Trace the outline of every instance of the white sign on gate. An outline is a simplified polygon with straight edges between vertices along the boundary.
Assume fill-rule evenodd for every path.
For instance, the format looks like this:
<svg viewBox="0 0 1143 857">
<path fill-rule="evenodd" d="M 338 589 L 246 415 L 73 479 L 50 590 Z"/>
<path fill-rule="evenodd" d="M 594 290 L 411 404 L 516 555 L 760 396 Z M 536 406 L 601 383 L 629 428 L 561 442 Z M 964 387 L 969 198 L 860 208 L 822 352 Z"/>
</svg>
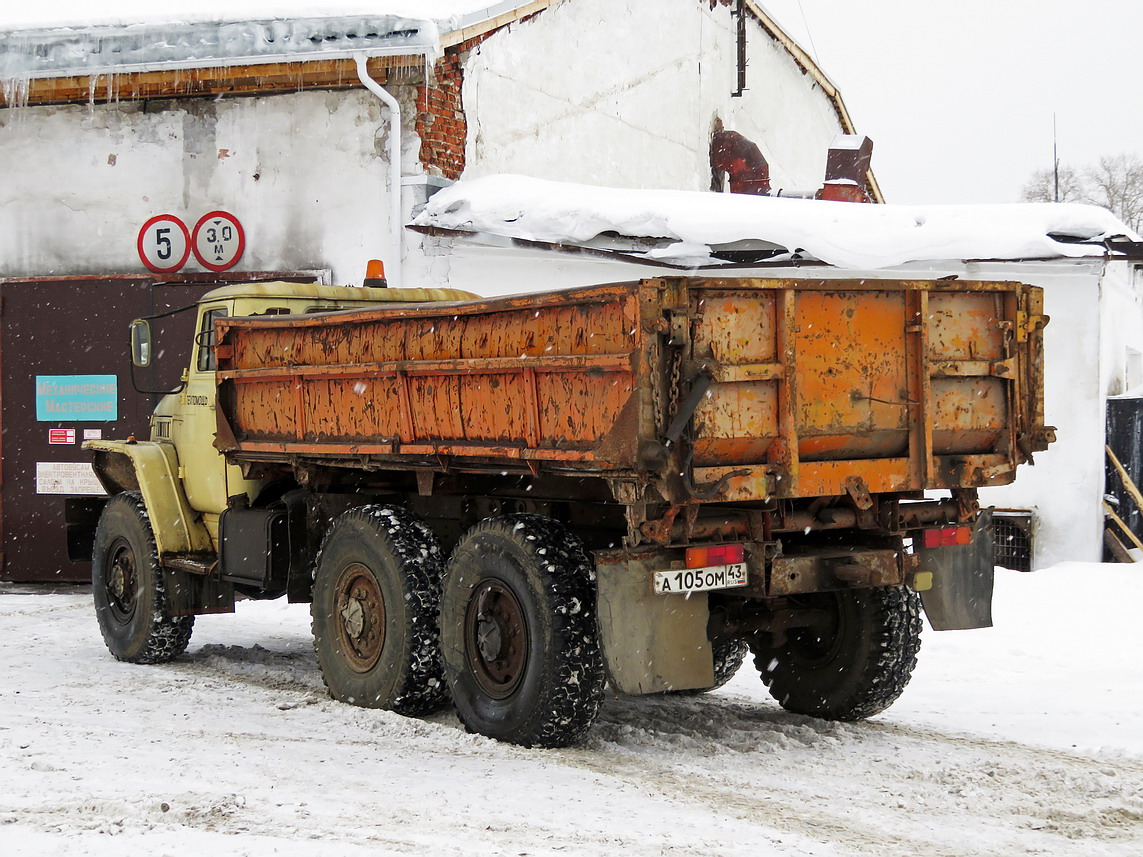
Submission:
<svg viewBox="0 0 1143 857">
<path fill-rule="evenodd" d="M 105 495 L 106 491 L 96 476 L 90 462 L 36 462 L 36 494 L 73 495 Z"/>
<path fill-rule="evenodd" d="M 235 216 L 225 211 L 213 211 L 203 216 L 196 225 L 193 231 L 191 243 L 195 257 L 201 265 L 211 271 L 220 272 L 233 267 L 241 257 L 244 250 L 245 240 L 243 228 Z"/>
</svg>

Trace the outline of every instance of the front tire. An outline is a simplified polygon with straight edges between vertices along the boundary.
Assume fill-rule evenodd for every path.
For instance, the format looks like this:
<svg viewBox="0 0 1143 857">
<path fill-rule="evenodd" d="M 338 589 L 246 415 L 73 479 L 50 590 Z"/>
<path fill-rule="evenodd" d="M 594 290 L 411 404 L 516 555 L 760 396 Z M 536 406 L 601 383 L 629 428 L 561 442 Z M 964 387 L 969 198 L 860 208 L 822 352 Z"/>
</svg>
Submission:
<svg viewBox="0 0 1143 857">
<path fill-rule="evenodd" d="M 523 746 L 558 747 L 577 743 L 594 723 L 602 703 L 605 680 L 595 607 L 594 569 L 580 541 L 555 521 L 532 515 L 513 515 L 484 521 L 467 532 L 454 551 L 447 568 L 442 592 L 441 639 L 446 675 L 459 718 L 470 731 Z"/>
<path fill-rule="evenodd" d="M 117 660 L 141 664 L 155 664 L 169 661 L 185 651 L 191 638 L 194 616 L 169 616 L 164 579 L 151 526 L 141 494 L 137 492 L 124 492 L 109 500 L 101 514 L 95 535 L 92 564 L 93 597 L 100 630 L 109 651 Z"/>
<path fill-rule="evenodd" d="M 333 698 L 356 706 L 389 709 L 405 715 L 423 714 L 441 707 L 447 697 L 440 660 L 437 627 L 442 559 L 439 545 L 433 533 L 414 513 L 400 506 L 372 505 L 352 509 L 339 516 L 324 539 L 317 560 L 311 614 L 315 649 L 324 682 Z"/>
<path fill-rule="evenodd" d="M 816 594 L 797 599 L 800 606 L 817 612 L 821 619 L 813 628 L 791 629 L 783 647 L 755 647 L 755 662 L 771 695 L 788 711 L 836 721 L 854 721 L 868 718 L 888 708 L 902 694 L 916 664 L 922 626 L 918 595 L 905 587 L 887 587 Z"/>
</svg>

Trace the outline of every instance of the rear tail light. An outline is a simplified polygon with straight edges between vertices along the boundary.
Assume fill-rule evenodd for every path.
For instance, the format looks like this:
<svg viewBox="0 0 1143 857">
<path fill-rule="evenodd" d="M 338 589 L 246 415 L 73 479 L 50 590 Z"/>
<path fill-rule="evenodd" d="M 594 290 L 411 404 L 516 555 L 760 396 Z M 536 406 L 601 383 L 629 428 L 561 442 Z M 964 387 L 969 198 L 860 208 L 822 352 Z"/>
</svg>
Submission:
<svg viewBox="0 0 1143 857">
<path fill-rule="evenodd" d="M 931 529 L 927 529 L 923 531 L 922 543 L 925 548 L 945 547 L 972 544 L 972 528 L 967 526 L 959 526 Z"/>
<path fill-rule="evenodd" d="M 691 569 L 739 563 L 744 562 L 744 546 L 740 544 L 708 546 L 688 548 L 686 554 L 686 568 Z"/>
</svg>

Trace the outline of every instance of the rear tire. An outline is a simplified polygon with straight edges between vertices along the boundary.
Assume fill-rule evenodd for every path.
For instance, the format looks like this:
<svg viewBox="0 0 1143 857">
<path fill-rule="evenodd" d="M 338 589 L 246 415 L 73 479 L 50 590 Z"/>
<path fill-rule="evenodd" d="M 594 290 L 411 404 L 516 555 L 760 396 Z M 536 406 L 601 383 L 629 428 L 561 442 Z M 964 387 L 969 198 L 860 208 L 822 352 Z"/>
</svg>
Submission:
<svg viewBox="0 0 1143 857">
<path fill-rule="evenodd" d="M 168 612 L 165 583 L 150 522 L 141 495 L 137 492 L 124 492 L 108 500 L 99 520 L 94 540 L 92 567 L 93 594 L 97 618 L 102 636 L 111 654 L 120 661 L 141 664 L 154 664 L 170 661 L 185 651 L 191 638 L 194 616 L 171 616 Z"/>
<path fill-rule="evenodd" d="M 406 715 L 423 714 L 441 707 L 446 699 L 437 634 L 442 556 L 435 535 L 415 514 L 400 506 L 373 505 L 351 509 L 338 517 L 324 539 L 317 558 L 311 612 L 315 648 L 324 683 L 334 699 L 358 706 L 387 709 Z"/>
<path fill-rule="evenodd" d="M 441 614 L 441 641 L 447 679 L 460 719 L 470 731 L 524 746 L 557 747 L 577 743 L 594 723 L 603 700 L 605 679 L 595 606 L 594 569 L 580 541 L 555 521 L 532 515 L 512 515 L 483 521 L 465 534 L 450 558 L 443 586 Z"/>
<path fill-rule="evenodd" d="M 922 626 L 919 597 L 906 587 L 887 587 L 816 594 L 797 599 L 799 606 L 820 611 L 829 619 L 821 629 L 792 629 L 784 646 L 776 648 L 755 648 L 755 663 L 772 696 L 788 711 L 836 721 L 854 721 L 868 718 L 888 708 L 902 694 L 916 664 Z"/>
</svg>

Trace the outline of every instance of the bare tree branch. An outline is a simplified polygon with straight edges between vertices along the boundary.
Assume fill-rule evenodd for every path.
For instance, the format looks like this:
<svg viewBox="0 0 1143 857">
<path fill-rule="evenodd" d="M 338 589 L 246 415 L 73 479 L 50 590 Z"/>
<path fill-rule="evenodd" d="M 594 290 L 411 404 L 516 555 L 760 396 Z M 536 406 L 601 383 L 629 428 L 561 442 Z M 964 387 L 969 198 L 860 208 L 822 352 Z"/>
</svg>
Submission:
<svg viewBox="0 0 1143 857">
<path fill-rule="evenodd" d="M 1051 168 L 1034 171 L 1023 189 L 1023 200 L 1031 202 L 1052 202 L 1057 201 L 1055 197 L 1055 177 Z M 1084 183 L 1079 173 L 1070 166 L 1059 165 L 1059 202 L 1075 202 L 1086 201 Z"/>
<path fill-rule="evenodd" d="M 1101 157 L 1096 165 L 1087 169 L 1084 174 L 1086 194 L 1083 201 L 1102 206 L 1112 211 L 1132 229 L 1138 232 L 1143 222 L 1143 161 L 1137 156 L 1128 154 Z"/>
<path fill-rule="evenodd" d="M 1102 156 L 1096 164 L 1080 170 L 1064 165 L 1059 166 L 1059 202 L 1083 202 L 1107 208 L 1123 221 L 1128 227 L 1137 232 L 1143 229 L 1143 159 L 1132 153 Z M 1056 202 L 1054 174 L 1050 168 L 1033 171 L 1023 190 L 1023 200 L 1033 202 Z"/>
</svg>

